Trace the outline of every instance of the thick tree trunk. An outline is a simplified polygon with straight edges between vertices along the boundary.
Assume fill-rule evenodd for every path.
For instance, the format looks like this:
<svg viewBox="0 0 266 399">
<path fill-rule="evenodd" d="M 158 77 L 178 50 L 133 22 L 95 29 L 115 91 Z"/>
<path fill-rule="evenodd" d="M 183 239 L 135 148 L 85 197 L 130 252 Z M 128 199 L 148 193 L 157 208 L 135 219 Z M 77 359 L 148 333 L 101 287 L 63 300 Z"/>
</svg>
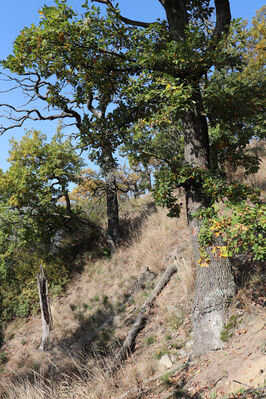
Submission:
<svg viewBox="0 0 266 399">
<path fill-rule="evenodd" d="M 210 251 L 209 255 L 211 260 L 208 267 L 198 267 L 196 281 L 196 287 L 193 317 L 194 349 L 194 354 L 199 355 L 222 347 L 222 342 L 220 336 L 221 331 L 225 322 L 225 309 L 229 303 L 229 298 L 233 296 L 235 292 L 235 286 L 230 263 L 229 259 L 215 258 Z M 208 128 L 206 118 L 202 112 L 202 101 L 199 89 L 195 89 L 194 100 L 195 103 L 194 108 L 187 112 L 183 120 L 185 139 L 185 161 L 197 167 L 205 169 L 209 169 L 209 153 Z M 200 228 L 200 221 L 192 215 L 200 209 L 206 208 L 209 202 L 207 198 L 202 194 L 200 185 L 187 187 L 186 192 L 187 217 L 196 259 L 200 257 L 198 240 L 198 236 Z"/>
<path fill-rule="evenodd" d="M 211 261 L 208 267 L 198 267 L 196 282 L 196 288 L 193 315 L 194 351 L 194 355 L 199 356 L 210 351 L 222 348 L 223 344 L 221 340 L 221 332 L 226 321 L 226 309 L 229 303 L 229 299 L 235 295 L 235 286 L 232 274 L 230 260 L 226 259 L 216 258 L 210 254 Z"/>
<path fill-rule="evenodd" d="M 220 335 L 224 322 L 224 310 L 230 297 L 234 295 L 235 291 L 235 287 L 229 260 L 215 258 L 210 254 L 210 263 L 208 268 L 204 268 L 198 267 L 196 282 L 196 288 L 193 323 L 194 339 L 194 354 L 199 355 L 222 346 Z M 195 88 L 190 108 L 185 114 L 183 118 L 184 134 L 185 144 L 184 153 L 185 161 L 190 164 L 203 169 L 210 169 L 210 164 L 208 126 L 206 118 L 203 113 L 203 108 L 201 95 L 199 85 L 195 82 L 191 82 Z M 186 188 L 186 195 L 187 217 L 196 259 L 200 257 L 198 241 L 198 237 L 200 228 L 200 221 L 193 218 L 193 214 L 200 209 L 206 208 L 209 204 L 208 198 L 204 196 L 201 190 L 200 184 Z M 178 42 L 186 39 L 185 29 L 187 24 L 186 2 L 183 0 L 159 0 L 165 9 L 172 39 Z M 214 45 L 220 38 L 222 33 L 228 32 L 231 17 L 230 12 L 230 5 L 228 0 L 214 0 L 216 12 L 216 25 L 213 33 Z M 191 78 L 193 75 L 193 71 L 191 71 Z M 190 78 L 188 70 L 188 74 L 187 78 Z"/>
<path fill-rule="evenodd" d="M 108 243 L 112 253 L 115 252 L 115 249 L 120 239 L 119 215 L 119 211 L 117 191 L 117 187 L 115 174 L 116 170 L 116 164 L 111 151 L 107 151 L 105 155 L 105 164 L 104 166 L 106 199 L 107 205 L 107 221 L 108 225 L 107 230 L 108 238 Z"/>
</svg>

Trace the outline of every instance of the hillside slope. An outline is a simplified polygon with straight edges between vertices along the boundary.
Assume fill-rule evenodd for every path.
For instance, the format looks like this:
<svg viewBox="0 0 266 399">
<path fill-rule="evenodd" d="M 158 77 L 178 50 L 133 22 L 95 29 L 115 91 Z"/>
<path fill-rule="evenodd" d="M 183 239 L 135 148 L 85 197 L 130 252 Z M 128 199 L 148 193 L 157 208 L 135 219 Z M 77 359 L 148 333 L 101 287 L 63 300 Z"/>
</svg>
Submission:
<svg viewBox="0 0 266 399">
<path fill-rule="evenodd" d="M 64 294 L 50 299 L 54 325 L 47 352 L 40 351 L 41 325 L 40 315 L 33 316 L 26 322 L 16 319 L 5 330 L 6 340 L 1 352 L 0 390 L 3 398 L 10 399 L 72 398 L 79 399 L 104 399 L 141 398 L 145 399 L 238 397 L 263 398 L 265 374 L 265 325 L 263 321 L 261 265 L 250 265 L 249 277 L 231 305 L 229 322 L 224 331 L 225 348 L 199 359 L 193 359 L 192 352 L 191 312 L 193 304 L 193 291 L 195 267 L 186 221 L 184 209 L 180 219 L 169 219 L 164 210 L 159 208 L 156 212 L 142 212 L 145 208 L 149 209 L 150 198 L 142 198 L 132 203 L 126 218 L 134 217 L 142 220 L 141 228 L 133 234 L 129 243 L 123 247 L 111 258 L 92 260 L 88 254 L 83 255 L 86 264 L 82 273 L 76 275 Z M 146 324 L 137 337 L 133 353 L 123 362 L 120 369 L 110 376 L 108 368 L 131 328 L 141 307 L 152 292 L 162 273 L 170 265 L 176 265 L 177 271 L 146 313 Z M 240 389 L 245 392 L 235 396 L 229 394 Z M 261 387 L 255 392 L 253 387 Z"/>
</svg>

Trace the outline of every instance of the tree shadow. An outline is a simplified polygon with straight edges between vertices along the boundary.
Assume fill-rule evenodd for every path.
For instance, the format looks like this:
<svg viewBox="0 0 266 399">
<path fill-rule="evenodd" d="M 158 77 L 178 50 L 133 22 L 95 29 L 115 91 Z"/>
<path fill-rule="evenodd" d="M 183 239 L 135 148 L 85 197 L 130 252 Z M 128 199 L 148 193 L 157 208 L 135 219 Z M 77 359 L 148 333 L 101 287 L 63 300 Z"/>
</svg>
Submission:
<svg viewBox="0 0 266 399">
<path fill-rule="evenodd" d="M 70 311 L 74 312 L 74 317 L 79 323 L 78 327 L 70 336 L 63 338 L 58 342 L 55 345 L 65 350 L 74 352 L 76 351 L 85 353 L 89 356 L 95 356 L 95 349 L 102 353 L 102 356 L 107 356 L 111 347 L 118 341 L 114 339 L 114 317 L 118 314 L 120 303 L 112 304 L 107 296 L 103 296 L 102 300 L 97 298 L 98 305 L 94 304 L 95 309 L 92 314 L 86 316 L 86 311 L 92 304 L 82 304 L 81 306 L 71 305 Z"/>
<path fill-rule="evenodd" d="M 126 213 L 123 217 L 121 217 L 119 222 L 122 241 L 126 242 L 130 242 L 132 238 L 136 237 L 140 231 L 144 222 L 146 221 L 149 216 L 157 211 L 156 205 L 154 201 L 151 201 L 146 204 L 144 209 L 141 209 L 138 215 L 133 217 L 130 213 Z"/>
<path fill-rule="evenodd" d="M 253 301 L 258 303 L 262 305 L 265 304 L 263 299 L 265 294 L 265 263 L 261 261 L 257 261 L 253 260 L 249 257 L 244 255 L 239 255 L 232 258 L 233 270 L 236 284 L 238 291 L 245 289 L 246 294 Z"/>
<path fill-rule="evenodd" d="M 34 386 L 43 385 L 44 390 L 49 387 L 49 384 L 58 383 L 62 381 L 86 380 L 91 377 L 87 364 L 94 364 L 103 371 L 107 370 L 108 358 L 112 358 L 122 344 L 122 340 L 115 338 L 115 327 L 114 318 L 123 310 L 120 303 L 111 303 L 107 297 L 103 295 L 103 298 L 94 309 L 90 315 L 86 316 L 85 312 L 87 304 L 83 304 L 83 312 L 80 306 L 71 305 L 70 312 L 75 312 L 75 317 L 79 322 L 79 326 L 69 335 L 58 340 L 54 340 L 49 343 L 46 348 L 46 352 L 47 356 L 44 356 L 44 364 L 42 360 L 33 363 L 31 369 L 26 371 L 18 372 L 11 378 L 11 382 L 17 385 L 22 385 L 26 382 Z M 4 394 L 0 398 L 5 398 Z"/>
<path fill-rule="evenodd" d="M 167 399 L 203 399 L 202 392 L 196 393 L 190 393 L 189 394 L 187 385 L 188 381 L 187 375 L 184 376 L 186 377 L 181 378 L 181 382 L 180 380 L 176 385 L 176 383 L 172 384 L 170 380 L 166 378 L 164 381 L 164 384 L 166 388 L 171 389 L 172 387 L 172 390 L 169 396 L 167 396 Z"/>
</svg>

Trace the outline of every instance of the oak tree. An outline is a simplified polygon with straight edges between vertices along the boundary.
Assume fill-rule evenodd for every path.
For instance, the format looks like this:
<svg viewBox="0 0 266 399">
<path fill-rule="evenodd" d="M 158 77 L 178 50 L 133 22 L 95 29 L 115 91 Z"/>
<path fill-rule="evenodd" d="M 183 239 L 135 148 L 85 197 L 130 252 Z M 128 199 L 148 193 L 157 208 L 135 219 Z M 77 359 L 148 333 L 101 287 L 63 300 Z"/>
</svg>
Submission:
<svg viewBox="0 0 266 399">
<path fill-rule="evenodd" d="M 76 130 L 72 133 L 79 139 L 82 152 L 89 148 L 89 158 L 97 163 L 105 177 L 105 184 L 108 225 L 108 239 L 113 249 L 119 240 L 119 228 L 117 190 L 115 176 L 116 165 L 115 152 L 121 141 L 120 129 L 128 123 L 125 118 L 117 117 L 116 112 L 120 89 L 127 83 L 128 77 L 127 68 L 120 53 L 130 38 L 130 33 L 124 25 L 111 11 L 106 18 L 102 18 L 97 8 L 93 7 L 80 16 L 67 5 L 65 0 L 55 0 L 55 5 L 50 7 L 46 6 L 39 10 L 40 18 L 40 23 L 23 29 L 15 41 L 13 53 L 2 62 L 3 67 L 16 75 L 5 75 L 14 85 L 13 89 L 21 90 L 28 97 L 27 102 L 29 108 L 16 107 L 11 104 L 1 103 L 1 107 L 7 110 L 6 117 L 11 123 L 1 127 L 1 134 L 22 125 L 27 120 L 53 120 L 60 119 L 65 122 L 65 126 L 75 126 Z M 31 105 L 37 100 L 36 108 Z M 109 33 L 116 31 L 115 36 Z"/>
<path fill-rule="evenodd" d="M 16 115 L 11 115 L 11 127 L 20 126 L 26 118 L 35 119 L 73 118 L 83 143 L 93 149 L 93 155 L 106 171 L 106 178 L 114 169 L 113 153 L 119 144 L 128 141 L 127 134 L 131 130 L 140 141 L 149 144 L 151 133 L 155 139 L 154 154 L 171 167 L 162 169 L 162 198 L 175 214 L 179 211 L 173 193 L 179 185 L 185 187 L 187 217 L 196 258 L 202 260 L 201 266 L 209 267 L 198 267 L 193 322 L 195 353 L 199 354 L 222 347 L 220 335 L 225 319 L 225 308 L 236 291 L 228 254 L 224 252 L 219 224 L 208 230 L 207 222 L 213 219 L 215 202 L 225 197 L 237 203 L 237 196 L 244 200 L 248 198 L 259 204 L 257 194 L 252 190 L 248 191 L 240 184 L 228 186 L 225 182 L 221 165 L 228 157 L 228 152 L 236 153 L 235 162 L 240 162 L 241 156 L 247 168 L 257 166 L 245 156 L 242 150 L 249 140 L 252 124 L 246 129 L 247 119 L 242 122 L 245 112 L 237 119 L 232 139 L 229 134 L 230 125 L 220 129 L 219 123 L 226 120 L 226 110 L 234 111 L 229 105 L 233 95 L 228 95 L 222 76 L 229 77 L 237 92 L 239 85 L 231 72 L 239 68 L 236 54 L 227 49 L 231 19 L 229 0 L 214 0 L 214 9 L 208 0 L 159 0 L 166 13 L 166 21 L 151 23 L 135 21 L 121 15 L 119 9 L 109 0 L 95 0 L 107 6 L 107 16 L 102 16 L 98 10 L 85 3 L 85 18 L 78 19 L 65 0 L 56 0 L 56 7 L 44 7 L 41 12 L 43 19 L 39 25 L 24 30 L 15 42 L 14 53 L 2 64 L 20 76 L 14 81 L 35 99 L 47 102 L 50 108 L 59 109 L 59 114 L 43 114 L 37 109 L 17 109 L 6 104 Z M 228 104 L 221 113 L 223 102 L 214 101 L 217 86 Z M 215 150 L 219 144 L 221 150 L 217 164 Z M 214 10 L 216 18 L 214 27 L 209 21 Z M 216 242 L 209 240 L 208 231 L 214 236 Z M 233 111 L 229 119 L 233 127 L 234 115 Z M 239 135 L 242 126 L 247 137 Z M 115 108 L 109 112 L 111 103 L 115 103 Z M 156 140 L 163 145 L 159 150 Z M 112 173 L 110 186 L 114 187 Z M 257 102 L 249 106 L 255 105 L 257 111 L 259 106 Z M 259 126 L 257 118 L 253 125 Z M 213 167 L 215 161 L 218 168 Z M 214 169 L 221 173 L 215 174 Z"/>
<path fill-rule="evenodd" d="M 225 321 L 225 309 L 235 292 L 235 287 L 230 258 L 234 252 L 233 248 L 245 241 L 239 237 L 245 235 L 245 223 L 260 216 L 260 202 L 258 192 L 238 182 L 227 186 L 224 170 L 224 161 L 231 155 L 235 165 L 242 164 L 246 169 L 255 171 L 258 166 L 258 161 L 249 157 L 243 150 L 251 138 L 260 131 L 258 112 L 260 110 L 261 78 L 253 85 L 243 81 L 237 73 L 244 65 L 244 47 L 241 54 L 234 50 L 238 41 L 229 40 L 231 17 L 229 0 L 215 0 L 213 10 L 208 0 L 159 0 L 166 13 L 166 22 L 152 24 L 131 20 L 121 15 L 118 9 L 108 0 L 96 0 L 116 12 L 119 19 L 128 25 L 139 27 L 139 40 L 141 44 L 132 44 L 128 55 L 135 55 L 134 61 L 139 67 L 124 94 L 129 107 L 136 103 L 143 112 L 132 130 L 134 138 L 131 142 L 130 150 L 141 156 L 145 155 L 149 156 L 149 151 L 170 166 L 161 170 L 161 202 L 165 202 L 173 214 L 178 213 L 178 205 L 173 191 L 179 186 L 185 187 L 187 218 L 195 254 L 201 265 L 197 271 L 195 300 L 193 315 L 194 349 L 195 354 L 200 354 L 222 347 L 220 335 Z M 215 208 L 215 203 L 220 200 L 226 200 L 234 213 L 233 219 L 228 216 L 221 222 Z M 257 250 L 263 228 L 263 222 L 261 218 L 252 232 L 254 239 L 253 248 L 259 259 L 263 255 L 261 247 Z M 231 236 L 232 240 L 228 247 L 223 245 L 223 240 L 230 242 L 230 229 L 232 225 L 237 226 Z M 209 21 L 214 10 L 216 17 L 215 26 Z M 165 147 L 166 153 L 156 145 L 156 140 Z M 240 249 L 245 250 L 250 249 L 248 244 Z M 155 145 L 153 153 L 149 140 Z M 213 219 L 214 226 L 207 225 Z M 137 147 L 139 142 L 144 151 Z M 215 151 L 218 145 L 222 151 Z M 174 145 L 169 145 L 169 138 Z M 236 216 L 241 207 L 240 215 Z M 220 229 L 223 224 L 223 234 Z"/>
</svg>

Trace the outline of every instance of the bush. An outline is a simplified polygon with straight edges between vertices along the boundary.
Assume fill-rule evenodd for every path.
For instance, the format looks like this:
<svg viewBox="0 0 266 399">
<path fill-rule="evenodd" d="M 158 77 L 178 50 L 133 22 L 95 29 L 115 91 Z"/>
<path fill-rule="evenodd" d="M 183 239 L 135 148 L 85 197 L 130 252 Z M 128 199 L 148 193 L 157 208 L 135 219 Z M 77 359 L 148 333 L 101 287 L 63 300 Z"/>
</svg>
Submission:
<svg viewBox="0 0 266 399">
<path fill-rule="evenodd" d="M 1 292 L 0 303 L 1 301 L 1 317 L 3 323 L 10 321 L 15 317 L 19 317 L 23 318 L 38 310 L 39 302 L 37 284 L 37 275 L 40 269 L 42 263 L 47 278 L 49 282 L 50 292 L 58 294 L 68 280 L 70 272 L 66 268 L 61 260 L 56 257 L 49 257 L 43 262 L 37 253 L 25 248 L 21 248 L 14 251 L 9 257 L 7 265 L 2 264 L 2 272 L 0 276 Z M 3 273 L 4 267 L 6 266 L 5 273 Z"/>
</svg>

